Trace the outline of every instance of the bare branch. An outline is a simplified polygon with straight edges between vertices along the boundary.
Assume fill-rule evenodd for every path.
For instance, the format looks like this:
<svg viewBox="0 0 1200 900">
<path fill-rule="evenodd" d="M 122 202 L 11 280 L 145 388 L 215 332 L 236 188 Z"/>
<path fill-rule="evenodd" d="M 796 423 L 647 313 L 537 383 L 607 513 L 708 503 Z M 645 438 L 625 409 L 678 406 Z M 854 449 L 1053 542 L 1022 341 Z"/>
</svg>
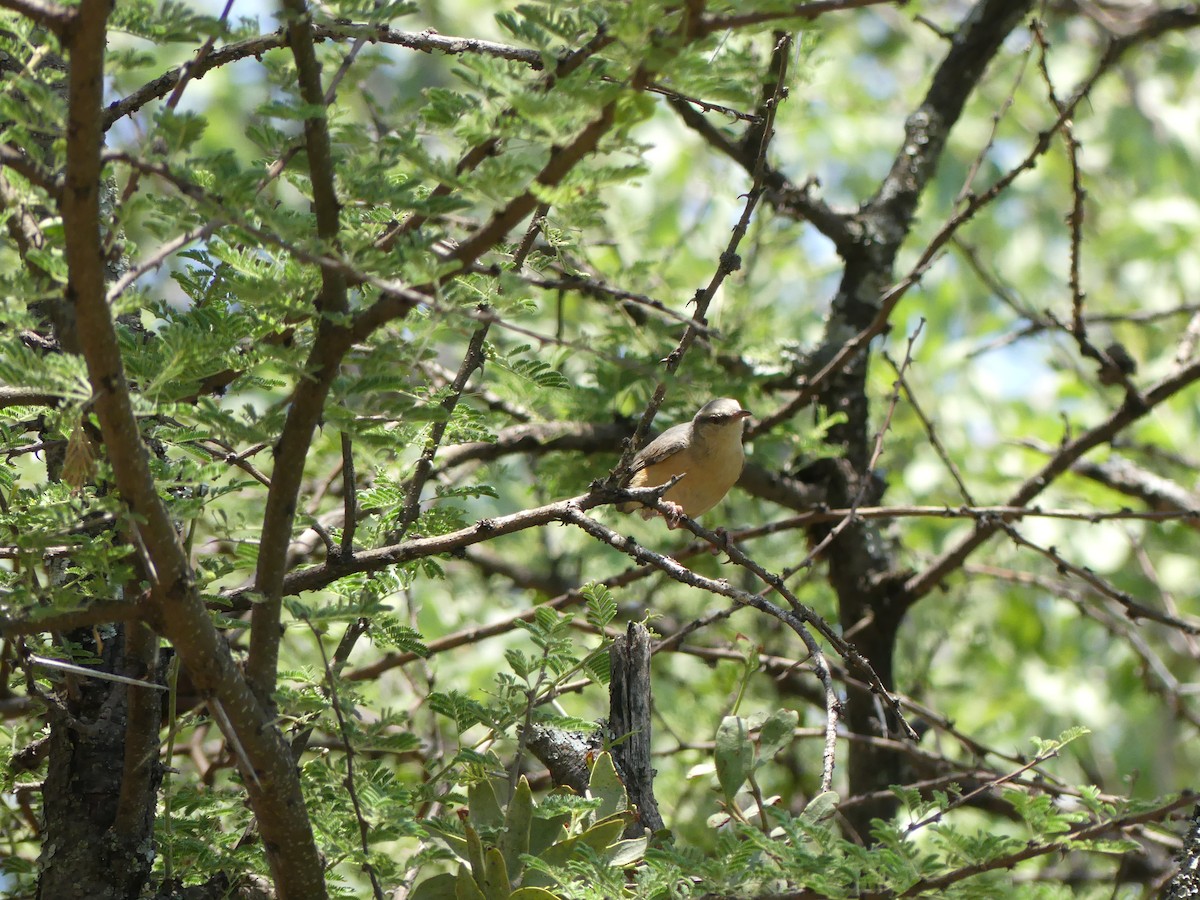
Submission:
<svg viewBox="0 0 1200 900">
<path fill-rule="evenodd" d="M 75 23 L 75 12 L 72 8 L 63 6 L 48 0 L 0 0 L 0 7 L 12 10 L 46 28 L 61 39 L 69 27 Z"/>
<path fill-rule="evenodd" d="M 484 40 L 441 35 L 431 31 L 412 33 L 397 31 L 381 25 L 357 24 L 338 24 L 334 25 L 313 25 L 312 34 L 316 40 L 340 40 L 351 38 L 390 44 L 424 52 L 460 55 L 468 53 L 503 58 L 525 63 L 535 70 L 543 68 L 543 59 L 539 51 L 509 46 Z M 170 70 L 126 97 L 111 104 L 104 112 L 104 127 L 106 131 L 119 119 L 131 114 L 150 102 L 169 95 L 184 78 L 197 79 L 209 71 L 249 57 L 261 56 L 269 51 L 287 46 L 287 30 L 282 28 L 275 32 L 230 44 Z"/>
<path fill-rule="evenodd" d="M 886 4 L 903 3 L 903 0 L 811 0 L 811 2 L 802 2 L 789 9 L 712 16 L 702 21 L 701 30 L 705 33 L 713 33 L 729 29 L 743 28 L 773 22 L 786 22 L 794 20 L 810 21 L 828 13 Z"/>
<path fill-rule="evenodd" d="M 114 324 L 105 297 L 106 271 L 100 237 L 101 109 L 108 3 L 81 3 L 69 41 L 69 66 L 66 176 L 61 209 L 66 243 L 68 277 L 67 296 L 76 310 L 80 342 L 94 394 L 93 401 L 120 495 L 130 512 L 129 525 L 145 547 L 150 571 L 154 625 L 172 640 L 196 683 L 222 711 L 227 737 L 245 749 L 244 771 L 250 796 L 264 835 L 268 858 L 282 893 L 318 898 L 324 896 L 324 879 L 296 772 L 279 731 L 251 694 L 200 600 L 190 566 L 165 505 L 158 494 L 132 404 Z"/>
<path fill-rule="evenodd" d="M 434 458 L 438 451 L 450 420 L 472 374 L 485 363 L 484 345 L 491 323 L 485 320 L 473 333 L 457 373 L 440 405 L 445 416 L 433 424 L 420 457 L 416 463 L 406 491 L 403 508 L 396 529 L 397 537 L 403 536 L 419 516 L 421 493 L 432 472 Z"/>
<path fill-rule="evenodd" d="M 707 285 L 696 292 L 691 301 L 695 306 L 694 320 L 707 325 L 707 309 L 727 276 L 742 267 L 738 249 L 765 188 L 767 151 L 774 132 L 774 121 L 780 104 L 786 96 L 784 85 L 787 73 L 788 52 L 792 39 L 786 34 L 778 37 L 772 56 L 771 78 L 765 87 L 762 120 L 747 130 L 748 146 L 754 161 L 748 168 L 752 181 L 739 218 L 731 232 L 729 240 Z M 633 435 L 609 477 L 610 484 L 618 483 L 626 474 L 636 452 L 644 443 L 655 416 L 666 395 L 669 380 L 676 372 L 700 332 L 689 324 L 676 346 L 664 360 L 664 376 L 656 386 Z"/>
<path fill-rule="evenodd" d="M 347 278 L 340 267 L 321 263 L 321 287 L 314 304 L 318 331 L 309 359 L 309 377 L 299 379 L 275 453 L 275 464 L 266 503 L 255 584 L 263 599 L 252 609 L 250 647 L 246 668 L 247 678 L 265 706 L 271 705 L 278 661 L 281 601 L 280 590 L 305 460 L 330 387 L 350 344 L 346 326 L 338 320 L 348 312 Z M 286 0 L 288 44 L 295 60 L 301 98 L 310 108 L 322 110 L 304 119 L 305 142 L 318 238 L 336 252 L 340 228 L 340 207 L 334 184 L 335 172 L 325 111 L 325 96 L 313 42 L 312 21 L 305 0 Z"/>
<path fill-rule="evenodd" d="M 0 636 L 6 639 L 22 635 L 61 632 L 68 632 L 75 629 L 98 625 L 103 623 L 134 620 L 144 615 L 146 611 L 144 600 L 116 601 L 98 602 L 85 607 L 32 617 L 12 618 L 0 618 Z"/>
<path fill-rule="evenodd" d="M 1007 502 L 1006 506 L 1025 506 L 1049 486 L 1087 452 L 1111 440 L 1131 423 L 1141 418 L 1154 408 L 1200 379 L 1200 361 L 1193 362 L 1147 389 L 1143 395 L 1145 405 L 1133 406 L 1127 403 L 1116 411 L 1105 421 L 1066 443 L 1059 452 L 1036 473 L 1022 484 Z M 971 533 L 941 555 L 922 572 L 909 579 L 904 586 L 905 602 L 911 605 L 934 588 L 951 573 L 960 567 L 967 557 L 1001 527 L 996 523 L 979 522 Z"/>
</svg>

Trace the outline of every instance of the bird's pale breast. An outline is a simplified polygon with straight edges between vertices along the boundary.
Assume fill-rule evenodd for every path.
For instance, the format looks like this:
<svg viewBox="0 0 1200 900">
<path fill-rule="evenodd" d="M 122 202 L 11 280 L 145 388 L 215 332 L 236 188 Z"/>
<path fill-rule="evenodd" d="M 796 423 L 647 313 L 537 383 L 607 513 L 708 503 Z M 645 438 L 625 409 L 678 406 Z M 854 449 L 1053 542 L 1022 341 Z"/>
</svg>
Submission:
<svg viewBox="0 0 1200 900">
<path fill-rule="evenodd" d="M 678 504 L 688 516 L 694 518 L 708 511 L 722 499 L 740 476 L 744 461 L 744 456 L 739 433 L 731 440 L 718 440 L 702 448 L 692 447 L 637 472 L 631 481 L 630 487 L 643 487 L 661 485 L 682 471 L 688 474 L 666 492 L 664 499 Z"/>
</svg>

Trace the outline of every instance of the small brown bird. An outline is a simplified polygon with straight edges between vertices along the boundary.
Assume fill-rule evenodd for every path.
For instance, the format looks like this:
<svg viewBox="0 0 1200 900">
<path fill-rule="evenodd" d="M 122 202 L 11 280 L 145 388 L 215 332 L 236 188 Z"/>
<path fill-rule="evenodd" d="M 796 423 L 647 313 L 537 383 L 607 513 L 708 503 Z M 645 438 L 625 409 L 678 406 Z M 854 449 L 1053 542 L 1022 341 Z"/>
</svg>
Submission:
<svg viewBox="0 0 1200 900">
<path fill-rule="evenodd" d="M 667 517 L 668 527 L 677 527 L 680 516 L 698 517 L 713 507 L 723 498 L 739 477 L 745 461 L 742 443 L 743 420 L 752 414 L 732 398 L 717 398 L 703 405 L 690 422 L 680 423 L 668 429 L 638 452 L 631 465 L 632 476 L 627 485 L 633 488 L 658 486 L 681 474 L 685 476 L 665 493 L 663 501 L 674 509 L 674 515 Z M 648 519 L 656 514 L 656 509 L 642 508 L 641 515 Z M 626 503 L 619 508 L 627 512 L 637 508 L 638 503 Z"/>
</svg>

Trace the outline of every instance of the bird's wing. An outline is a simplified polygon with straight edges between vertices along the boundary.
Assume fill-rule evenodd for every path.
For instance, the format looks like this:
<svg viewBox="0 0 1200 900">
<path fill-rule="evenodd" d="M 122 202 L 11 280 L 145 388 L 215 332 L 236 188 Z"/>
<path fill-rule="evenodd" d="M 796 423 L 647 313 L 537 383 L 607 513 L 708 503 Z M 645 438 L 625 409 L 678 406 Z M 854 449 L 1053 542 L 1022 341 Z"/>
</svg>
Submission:
<svg viewBox="0 0 1200 900">
<path fill-rule="evenodd" d="M 687 442 L 688 432 L 691 426 L 691 422 L 685 422 L 673 426 L 665 431 L 639 451 L 632 462 L 630 468 L 630 472 L 634 473 L 661 462 L 685 448 Z"/>
</svg>

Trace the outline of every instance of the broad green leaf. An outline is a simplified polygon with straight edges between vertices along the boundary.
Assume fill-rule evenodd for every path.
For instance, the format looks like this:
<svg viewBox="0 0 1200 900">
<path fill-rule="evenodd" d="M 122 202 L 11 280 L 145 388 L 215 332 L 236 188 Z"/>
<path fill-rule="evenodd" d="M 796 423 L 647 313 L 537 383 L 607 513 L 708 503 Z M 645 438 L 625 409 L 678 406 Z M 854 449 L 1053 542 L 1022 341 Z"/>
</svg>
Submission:
<svg viewBox="0 0 1200 900">
<path fill-rule="evenodd" d="M 470 818 L 470 823 L 478 830 L 496 830 L 503 826 L 504 814 L 493 783 L 490 779 L 484 778 L 472 784 L 468 791 Z"/>
<path fill-rule="evenodd" d="M 818 823 L 830 817 L 836 811 L 836 807 L 840 800 L 838 793 L 834 791 L 825 791 L 812 798 L 801 813 L 801 817 L 805 822 Z"/>
<path fill-rule="evenodd" d="M 773 713 L 763 722 L 759 734 L 759 757 L 756 765 L 760 766 L 772 760 L 776 753 L 792 742 L 794 730 L 799 720 L 799 715 L 797 711 L 790 709 L 782 709 Z"/>
<path fill-rule="evenodd" d="M 508 900 L 511 894 L 511 886 L 508 871 L 503 855 L 498 848 L 489 848 L 485 853 L 482 883 L 481 887 L 487 900 Z"/>
<path fill-rule="evenodd" d="M 627 811 L 629 804 L 627 792 L 616 770 L 611 754 L 603 751 L 595 757 L 589 779 L 589 795 L 601 801 L 601 805 L 595 812 L 596 819 L 601 819 Z"/>
<path fill-rule="evenodd" d="M 464 866 L 460 866 L 455 884 L 456 900 L 490 900 L 481 889 L 469 870 Z"/>
<path fill-rule="evenodd" d="M 456 900 L 458 894 L 457 887 L 459 875 L 450 873 L 440 873 L 417 884 L 409 896 L 413 900 Z"/>
<path fill-rule="evenodd" d="M 511 873 L 519 873 L 522 865 L 520 861 L 521 856 L 530 852 L 531 829 L 533 818 L 533 801 L 532 792 L 526 778 L 521 776 L 505 814 L 503 831 L 500 838 L 500 847 L 507 870 Z"/>
<path fill-rule="evenodd" d="M 727 716 L 722 721 L 717 732 L 714 756 L 718 780 L 727 800 L 731 802 L 746 780 L 752 770 L 754 759 L 754 750 L 745 719 L 734 716 Z"/>
</svg>

